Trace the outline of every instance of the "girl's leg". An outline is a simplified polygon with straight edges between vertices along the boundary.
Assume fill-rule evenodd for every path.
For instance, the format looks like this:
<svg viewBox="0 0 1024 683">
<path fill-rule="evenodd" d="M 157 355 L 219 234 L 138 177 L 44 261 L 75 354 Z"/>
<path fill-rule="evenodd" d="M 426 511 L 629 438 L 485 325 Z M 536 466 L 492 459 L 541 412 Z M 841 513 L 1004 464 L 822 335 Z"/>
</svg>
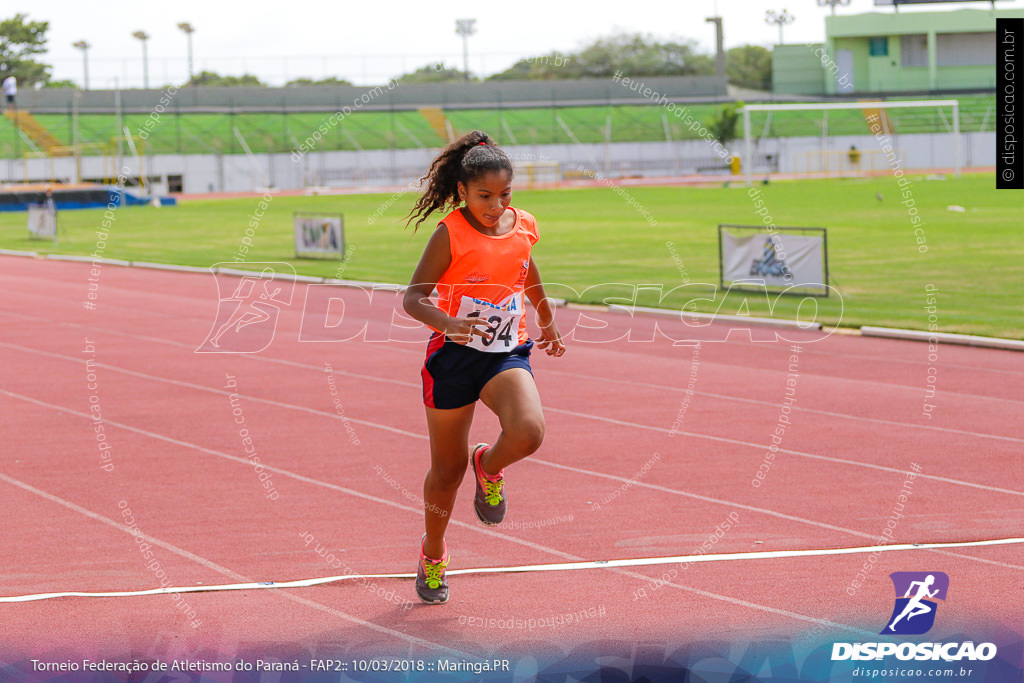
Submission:
<svg viewBox="0 0 1024 683">
<path fill-rule="evenodd" d="M 480 459 L 485 474 L 497 475 L 503 468 L 529 456 L 537 450 L 543 441 L 545 425 L 540 396 L 533 377 L 525 368 L 511 368 L 497 374 L 486 384 L 481 392 L 480 399 L 499 419 L 501 430 L 499 437 Z"/>
<path fill-rule="evenodd" d="M 424 555 L 433 559 L 441 559 L 444 554 L 444 536 L 454 504 L 458 488 L 462 481 L 468 464 L 469 450 L 469 434 L 476 403 L 454 409 L 444 409 L 426 408 L 431 454 L 431 466 L 424 483 L 425 519 L 426 537 L 423 544 Z"/>
</svg>

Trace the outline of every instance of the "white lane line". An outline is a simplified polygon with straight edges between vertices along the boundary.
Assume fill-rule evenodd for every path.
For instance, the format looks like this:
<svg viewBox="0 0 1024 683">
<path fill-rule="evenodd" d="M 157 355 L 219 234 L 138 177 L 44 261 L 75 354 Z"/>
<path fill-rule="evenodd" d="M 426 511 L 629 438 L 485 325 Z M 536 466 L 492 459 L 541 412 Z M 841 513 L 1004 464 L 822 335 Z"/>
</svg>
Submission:
<svg viewBox="0 0 1024 683">
<path fill-rule="evenodd" d="M 710 497 L 642 482 L 635 481 L 614 475 L 593 471 L 534 458 L 529 458 L 526 462 L 624 483 L 629 482 L 636 486 L 719 505 L 731 507 L 866 539 L 875 539 L 879 536 L 826 523 L 786 514 L 769 509 Z M 264 469 L 307 483 L 327 488 L 371 501 L 387 505 L 419 515 L 422 510 L 371 495 L 263 463 Z M 111 420 L 105 420 L 107 424 L 152 438 L 220 457 L 249 466 L 250 462 L 244 458 Z M 552 548 L 502 534 L 498 532 L 456 520 L 450 520 L 452 524 L 509 540 L 542 552 L 546 552 L 569 559 L 581 559 Z M 0 393 L 76 416 L 91 419 L 91 415 L 5 390 L 0 389 Z M 965 556 L 976 561 L 1016 569 L 1021 567 Z M 224 393 L 220 390 L 198 387 L 216 393 Z M 421 439 L 427 439 L 422 435 L 415 435 Z M 292 407 L 288 404 L 280 404 L 284 407 Z M 894 470 L 899 473 L 906 474 L 902 470 Z"/>
<path fill-rule="evenodd" d="M 746 441 L 679 430 L 675 430 L 595 415 L 545 406 L 543 410 L 642 430 L 668 434 L 682 435 L 767 451 L 769 446 Z M 842 464 L 888 472 L 905 474 L 904 470 L 863 462 L 787 449 L 779 448 L 777 452 L 838 464 Z M 1024 496 L 1024 491 L 1013 490 L 922 473 L 918 473 L 916 477 L 962 486 L 1017 496 Z"/>
<path fill-rule="evenodd" d="M 832 382 L 865 385 L 869 388 L 875 389 L 881 386 L 898 390 L 908 393 L 917 391 L 915 385 L 895 383 L 844 376 L 814 373 L 807 373 L 807 376 L 816 378 L 826 382 Z M 778 371 L 762 365 L 746 365 L 707 361 L 701 360 L 702 364 L 710 365 L 750 374 L 778 373 Z M 686 356 L 673 358 L 651 354 L 642 354 L 619 349 L 608 350 L 591 348 L 591 352 L 617 356 L 629 356 L 638 357 L 649 361 L 653 359 L 663 361 L 674 360 L 682 362 L 688 362 Z M 962 398 L 1006 402 L 1016 404 L 1024 403 L 1022 400 L 995 396 L 973 394 L 960 391 L 949 391 L 944 394 Z M 702 342 L 702 349 L 706 349 L 708 342 Z M 876 362 L 885 362 L 885 359 L 877 359 Z M 783 359 L 777 359 L 776 362 L 783 363 Z M 594 364 L 601 365 L 603 362 L 599 361 Z M 685 346 L 679 348 L 686 349 L 691 347 Z M 806 349 L 801 353 L 807 353 Z"/>
<path fill-rule="evenodd" d="M 525 462 L 566 470 L 578 474 L 604 478 L 621 483 L 630 482 L 634 485 L 671 494 L 699 500 L 719 505 L 729 506 L 790 521 L 847 534 L 866 539 L 874 539 L 878 536 L 805 518 L 789 515 L 769 509 L 719 499 L 642 482 L 634 482 L 623 477 L 552 462 L 536 458 L 530 458 Z M 156 381 L 170 382 L 198 390 L 227 396 L 227 391 L 148 375 L 111 366 L 103 367 Z M 171 441 L 180 445 L 219 455 L 227 455 L 190 443 L 177 440 L 115 422 L 109 423 L 152 437 Z M 242 398 L 280 407 L 299 410 L 336 419 L 336 415 L 326 412 L 260 398 L 241 395 Z M 384 501 L 353 490 L 312 479 L 284 470 L 277 470 L 283 474 L 311 483 L 332 487 L 344 492 L 378 501 Z M 427 436 L 401 430 L 369 421 L 359 421 L 369 426 L 381 428 L 425 441 Z M 675 432 L 675 433 L 725 441 L 729 443 L 764 448 L 755 444 L 717 437 L 693 434 L 686 432 Z M 969 558 L 979 562 L 1014 569 L 1023 569 L 1015 565 L 991 561 L 981 558 Z M 870 467 L 899 474 L 906 474 L 900 469 L 867 465 L 850 461 L 845 463 Z M 919 473 L 917 476 L 971 486 L 982 486 Z M 658 431 L 670 432 L 662 428 L 650 427 L 620 421 L 613 421 L 614 423 L 641 428 L 647 428 Z M 831 461 L 837 459 L 781 449 L 780 451 Z M 610 420 L 609 418 L 574 413 L 548 407 L 551 411 L 580 415 L 593 419 Z M 80 359 L 47 352 L 41 352 L 78 363 L 85 362 Z M 43 405 L 65 409 L 45 402 L 39 402 Z M 1004 491 L 1018 495 L 1024 495 L 1022 492 Z M 0 393 L 12 393 L 0 390 Z M 225 456 L 234 459 L 236 456 Z M 73 414 L 81 414 L 68 410 Z M 409 509 L 400 505 L 401 509 Z M 549 549 L 538 547 L 544 551 Z M 238 461 L 245 461 L 239 457 Z"/>
<path fill-rule="evenodd" d="M 1024 444 L 1024 438 L 1018 438 L 924 424 L 902 422 L 797 406 L 793 406 L 793 410 L 806 413 L 901 427 L 912 429 L 918 429 L 1015 442 Z M 688 391 L 682 387 L 604 377 L 599 377 L 545 368 L 544 374 L 555 374 L 580 379 L 642 387 L 683 394 Z M 779 402 L 767 401 L 693 390 L 693 395 L 705 396 L 717 399 L 778 408 Z"/>
<path fill-rule="evenodd" d="M 860 630 L 849 626 L 755 603 L 675 583 L 667 583 L 673 588 L 716 600 L 764 612 L 776 614 L 797 620 L 829 626 L 846 630 Z M 294 473 L 265 464 L 267 469 L 292 478 L 405 510 L 419 515 L 421 510 L 407 507 L 397 503 Z M 111 421 L 106 421 L 112 425 L 148 436 L 212 454 L 249 465 L 245 459 L 216 451 L 200 446 Z M 677 491 L 665 489 L 669 493 L 693 497 L 776 516 L 870 538 L 870 535 L 768 511 Z M 452 520 L 456 525 L 468 528 L 480 533 L 485 533 L 567 559 L 578 560 L 582 558 L 553 549 L 458 521 Z M 4 394 L 63 412 L 90 419 L 90 415 L 4 390 L 0 390 Z M 642 580 L 650 580 L 645 575 L 618 568 L 617 572 Z M 590 473 L 613 479 L 622 479 L 613 476 Z M 966 559 L 976 559 L 966 555 Z"/>
<path fill-rule="evenodd" d="M 805 350 L 815 355 L 861 359 L 875 363 L 884 362 L 924 367 L 927 362 L 903 358 L 895 358 L 887 356 L 876 356 L 861 354 L 852 354 L 847 351 L 827 351 L 816 348 L 809 348 Z M 1024 371 L 959 364 L 943 364 L 944 368 L 965 370 L 973 372 L 993 372 L 1002 375 L 1009 374 L 1024 374 Z M 120 306 L 108 304 L 106 308 L 135 315 L 142 311 L 164 319 L 182 317 L 182 313 L 163 314 L 155 311 L 151 308 L 140 309 L 132 306 Z M 723 341 L 716 336 L 698 340 L 704 343 L 714 343 L 731 344 L 752 348 L 762 348 L 765 344 L 736 338 L 731 338 Z M 30 289 L 19 293 L 47 300 L 64 300 L 59 297 L 44 295 Z M 54 280 L 39 276 L 31 275 L 27 277 L 52 285 Z M 171 298 L 188 302 L 195 301 L 196 297 L 177 295 Z M 115 286 L 118 292 L 135 293 L 136 290 L 122 286 Z M 23 281 L 26 276 L 19 275 L 9 277 L 15 282 Z M 614 353 L 649 356 L 627 351 L 616 350 Z M 190 315 L 189 319 L 207 321 L 206 317 Z M 74 324 L 48 320 L 42 318 L 34 318 L 57 324 Z M 978 398 L 992 398 L 966 394 L 958 394 Z M 903 385 L 891 385 L 898 387 L 912 389 Z M 201 298 L 202 303 L 208 303 L 207 299 Z M 189 310 L 194 310 L 195 306 L 189 306 Z M 814 343 L 797 341 L 796 343 Z M 993 399 L 997 400 L 1013 400 L 1011 399 Z M 291 312 L 298 316 L 298 312 Z"/>
<path fill-rule="evenodd" d="M 221 574 L 239 581 L 248 582 L 249 578 L 230 569 L 180 547 L 129 527 L 65 499 L 8 476 L 0 472 L 0 480 L 29 492 L 131 536 L 140 536 L 150 543 Z M 324 611 L 358 625 L 432 650 L 438 649 L 465 654 L 456 650 L 369 622 L 313 601 L 286 593 L 282 593 L 287 599 Z M 26 598 L 0 598 L 0 602 L 23 602 Z M 155 589 L 160 592 L 195 592 L 182 589 Z"/>
<path fill-rule="evenodd" d="M 301 482 L 318 486 L 422 516 L 424 510 L 420 507 L 413 507 L 346 487 L 320 480 L 262 462 L 260 463 L 264 469 Z M 251 467 L 253 463 L 246 458 L 234 455 L 108 419 L 104 419 L 104 424 L 116 427 L 150 438 L 215 456 Z M 529 548 L 568 559 L 576 560 L 581 558 L 563 552 L 504 534 L 499 531 L 453 519 L 448 524 L 459 526 L 522 545 Z M 92 421 L 92 417 L 87 413 L 12 392 L 0 388 L 0 395 L 4 395 Z"/>
<path fill-rule="evenodd" d="M 676 430 L 569 410 L 545 406 L 546 411 L 554 412 L 615 425 L 671 435 L 681 435 L 766 451 L 768 446 L 751 442 L 681 430 Z M 218 395 L 229 395 L 226 390 L 209 387 L 126 369 L 109 364 L 95 363 L 97 367 L 153 381 L 167 383 Z M 860 467 L 893 473 L 905 473 L 899 469 L 836 457 L 780 448 L 778 452 L 831 463 Z M 987 491 L 1024 497 L 1024 492 L 927 474 L 919 473 L 919 477 L 949 484 L 969 487 Z M 239 394 L 242 398 L 269 405 L 337 419 L 337 414 L 254 396 Z M 429 438 L 425 435 L 346 415 L 350 422 L 422 440 Z M 53 352 L 42 351 L 0 341 L 0 345 L 25 352 L 48 356 L 80 364 L 85 363 L 83 359 Z M 400 382 L 396 380 L 380 380 L 402 385 L 419 387 L 418 384 Z M 580 473 L 590 473 L 590 470 L 579 470 Z M 546 462 L 531 458 L 532 462 Z M 323 368 L 315 368 L 320 372 L 324 372 Z M 343 374 L 339 370 L 334 374 Z"/>
<path fill-rule="evenodd" d="M 799 614 L 696 588 L 673 583 L 666 583 L 670 587 L 719 601 L 768 613 L 776 614 L 797 620 L 849 630 L 859 631 L 855 627 Z M 278 468 L 264 463 L 264 469 L 304 482 L 334 490 L 422 516 L 422 509 L 408 507 L 398 503 Z M 490 529 L 452 519 L 449 523 L 464 528 L 569 560 L 579 561 L 583 558 Z M 250 466 L 249 460 L 200 446 L 111 421 L 105 420 L 106 424 L 118 427 L 153 438 L 214 455 Z M 0 393 L 18 399 L 91 420 L 91 415 L 0 389 Z M 649 577 L 624 569 L 614 569 L 618 573 L 649 582 Z"/>
<path fill-rule="evenodd" d="M 796 406 L 793 408 L 802 412 L 846 419 L 913 429 L 917 429 L 1019 443 L 1024 443 L 1024 439 L 930 425 L 894 421 Z M 652 388 L 661 391 L 686 392 L 680 387 L 586 375 L 547 368 L 544 374 L 554 374 L 589 380 Z M 412 388 L 420 388 L 419 383 L 363 374 L 340 369 L 332 368 L 332 372 L 336 375 Z M 247 354 L 244 358 L 321 372 L 325 372 L 323 367 L 288 360 Z M 153 376 L 110 365 L 97 364 L 101 367 L 136 376 L 178 384 L 192 388 L 210 390 L 205 387 Z M 705 392 L 693 391 L 694 395 L 700 395 L 729 401 L 777 407 L 777 403 Z M 113 334 L 192 349 L 193 346 L 160 338 L 118 332 L 101 328 L 90 328 Z M 82 359 L 53 352 L 49 352 L 0 341 L 0 345 L 25 352 L 34 353 L 77 362 Z M 352 422 L 381 428 L 412 436 L 420 437 L 408 432 L 346 416 Z M 264 399 L 248 397 L 252 400 L 275 405 L 281 405 Z M 293 405 L 294 409 L 321 414 L 316 411 Z"/>
<path fill-rule="evenodd" d="M 580 474 L 607 479 L 621 483 L 629 483 L 640 487 L 720 505 L 732 507 L 867 539 L 875 539 L 875 535 L 779 512 L 769 509 L 720 499 L 643 482 L 637 482 L 619 476 L 549 461 L 534 457 L 524 461 Z M 155 438 L 248 464 L 247 460 L 198 445 L 110 420 L 105 421 L 110 424 L 150 437 Z M 403 509 L 410 509 L 405 506 L 349 489 L 264 464 L 264 468 L 310 483 L 327 486 L 337 490 L 378 502 L 387 502 Z M 210 393 L 228 395 L 227 391 L 188 383 L 176 380 L 168 380 L 132 371 L 125 371 L 116 367 L 97 364 L 99 366 L 158 381 L 167 382 Z M 239 394 L 241 398 L 260 402 L 277 407 L 299 410 L 337 420 L 335 414 L 285 403 Z M 87 414 L 0 389 L 1 393 L 49 407 L 82 417 L 91 417 Z M 422 440 L 428 440 L 427 436 L 367 421 L 359 421 L 368 426 L 377 427 Z M 723 438 L 726 442 L 748 446 L 757 445 Z M 618 424 L 643 428 L 644 426 L 622 421 L 613 421 Z M 902 475 L 906 472 L 895 468 L 878 467 Z M 548 411 L 574 413 L 548 407 Z M 82 364 L 82 359 L 63 357 Z M 649 427 L 649 429 L 667 432 L 664 428 Z M 585 416 L 594 419 L 608 419 L 594 416 Z M 926 476 L 918 472 L 917 477 Z M 689 434 L 685 432 L 675 432 L 679 434 Z M 792 452 L 783 449 L 779 452 Z"/>
<path fill-rule="evenodd" d="M 164 377 L 157 376 L 104 363 L 96 362 L 93 366 L 135 377 L 229 397 L 234 392 Z M 237 394 L 241 398 L 277 407 L 282 407 L 334 419 L 341 419 L 336 412 L 323 411 L 308 407 L 284 403 L 251 395 Z M 26 352 L 81 364 L 86 363 L 84 359 L 53 352 L 34 349 L 0 341 L 0 347 L 7 347 Z M 350 422 L 391 432 L 419 439 L 428 439 L 424 435 L 378 423 L 355 418 L 346 414 L 346 419 Z M 347 374 L 335 369 L 332 374 L 338 375 Z M 318 368 L 319 372 L 324 373 L 324 368 Z M 408 386 L 420 386 L 409 382 Z"/>
<path fill-rule="evenodd" d="M 718 499 L 641 482 L 633 482 L 637 485 L 670 494 L 692 498 L 719 505 L 725 505 L 821 528 L 848 534 L 867 539 L 878 538 L 869 534 L 800 517 L 789 515 L 768 509 Z M 198 390 L 227 396 L 227 391 L 154 376 L 104 364 L 102 367 L 155 381 L 172 383 Z M 579 474 L 605 478 L 622 483 L 629 481 L 622 477 L 551 462 L 532 457 L 528 462 L 570 471 Z M 241 396 L 244 398 L 274 406 L 297 410 L 336 419 L 334 414 L 257 397 Z M 549 410 L 582 416 L 592 419 L 612 421 L 613 423 L 671 433 L 670 430 L 603 418 L 586 414 L 574 413 L 548 407 Z M 368 421 L 358 421 L 362 424 L 376 427 L 422 440 L 427 440 L 427 436 Z M 715 440 L 722 440 L 728 443 L 766 448 L 745 442 L 685 432 L 674 432 Z M 902 470 L 864 464 L 853 461 L 843 461 L 848 464 L 870 467 L 900 474 L 905 474 Z M 1013 569 L 1022 569 L 1018 566 L 979 558 L 970 558 L 975 561 Z M 780 451 L 833 462 L 839 459 L 781 449 Z M 38 352 L 44 354 L 78 363 L 84 363 L 82 359 L 67 356 L 50 352 Z M 971 486 L 982 486 L 919 473 L 918 476 Z M 218 453 L 187 442 L 178 442 L 183 445 L 214 453 Z M 131 430 L 135 430 L 147 435 L 153 434 L 124 425 L 118 425 Z M 356 491 L 338 488 L 354 495 L 366 495 Z M 324 485 L 327 483 L 310 479 L 309 483 Z M 35 351 L 22 347 L 17 347 L 30 353 Z M 293 472 L 287 476 L 302 477 Z M 1024 493 L 1009 491 L 1017 495 L 1024 495 Z M 170 438 L 157 435 L 157 438 Z"/>
<path fill-rule="evenodd" d="M 128 337 L 143 339 L 193 349 L 196 345 L 177 342 L 163 338 L 138 335 L 84 324 L 50 320 L 46 318 L 35 318 L 41 322 L 97 330 Z M 970 399 L 986 400 L 1017 403 L 1023 402 L 1014 399 L 946 391 L 945 394 Z M 865 383 L 876 387 L 880 382 L 870 380 L 863 380 L 847 377 L 838 377 L 826 375 L 813 375 L 827 381 L 833 380 L 844 382 Z M 1019 371 L 948 365 L 942 367 L 957 368 L 974 371 L 988 370 L 995 372 L 1024 374 L 1024 371 Z M 650 358 L 650 354 L 642 354 L 626 350 L 617 349 L 608 352 L 613 354 L 635 356 Z M 390 351 L 421 354 L 419 350 L 410 349 L 389 344 L 385 347 Z M 769 372 L 770 370 L 714 363 L 719 366 L 761 372 Z M 917 391 L 914 386 L 898 384 L 886 384 L 886 386 L 907 391 Z M 847 357 L 847 354 L 810 350 L 814 353 L 825 355 Z M 891 358 L 863 356 L 867 360 L 889 362 Z M 127 307 L 116 307 L 136 314 L 141 310 L 152 312 L 147 309 L 139 309 Z M 280 360 L 257 356 L 248 356 L 255 359 L 273 362 Z M 307 365 L 281 360 L 285 364 L 301 367 L 312 367 Z M 368 379 L 376 379 L 382 381 L 390 380 L 362 375 L 352 375 Z M 917 425 L 913 423 L 899 423 L 911 427 L 927 427 L 927 425 Z M 924 366 L 925 362 L 909 361 L 900 361 Z M 202 319 L 191 315 L 190 319 L 199 320 Z M 736 342 L 748 345 L 753 342 Z M 161 315 L 162 318 L 173 317 L 168 315 Z M 30 317 L 19 314 L 14 314 L 25 318 Z M 708 343 L 717 343 L 704 340 Z"/>
<path fill-rule="evenodd" d="M 723 500 L 648 483 L 630 480 L 617 476 L 533 458 L 523 462 L 538 464 L 579 474 L 585 474 L 622 483 L 629 481 L 638 486 L 653 490 L 715 504 L 727 506 L 855 536 L 866 539 L 875 539 L 875 535 L 794 516 L 759 507 Z M 307 483 L 320 486 L 422 515 L 422 509 L 408 507 L 399 503 L 286 470 L 263 462 L 264 469 Z M 245 458 L 228 454 L 196 444 L 177 439 L 108 419 L 104 419 L 105 424 L 118 427 L 141 435 L 199 451 L 251 466 L 251 462 Z M 91 419 L 91 415 L 72 409 L 0 389 L 1 394 L 80 417 Z M 484 529 L 452 519 L 449 523 L 480 530 Z M 526 543 L 532 548 L 545 551 L 549 549 Z M 579 559 L 572 556 L 564 555 L 568 559 Z"/>
<path fill-rule="evenodd" d="M 0 480 L 67 508 L 79 514 L 133 536 L 138 536 L 153 544 L 223 575 L 239 580 L 250 580 L 246 577 L 232 570 L 177 546 L 131 528 L 114 520 L 99 514 L 70 501 L 35 487 L 0 472 Z"/>
<path fill-rule="evenodd" d="M 706 554 L 541 564 L 457 569 L 446 571 L 449 575 L 569 571 L 714 562 L 751 561 L 803 557 L 815 557 L 875 553 L 1024 544 L 1024 538 L 1004 538 L 973 541 L 883 545 L 833 548 Z M 350 574 L 280 582 L 270 581 L 201 586 L 169 587 L 145 590 L 98 592 L 60 592 L 0 597 L 0 602 L 23 602 L 62 597 L 128 597 L 174 593 L 272 589 L 307 587 L 355 579 L 414 579 L 416 573 L 382 573 L 378 574 Z M 18 482 L 22 487 L 44 495 L 49 495 Z M 97 519 L 118 526 L 122 526 L 97 515 Z M 62 504 L 69 504 L 61 499 L 55 499 Z M 162 546 L 175 549 L 167 543 Z"/>
</svg>

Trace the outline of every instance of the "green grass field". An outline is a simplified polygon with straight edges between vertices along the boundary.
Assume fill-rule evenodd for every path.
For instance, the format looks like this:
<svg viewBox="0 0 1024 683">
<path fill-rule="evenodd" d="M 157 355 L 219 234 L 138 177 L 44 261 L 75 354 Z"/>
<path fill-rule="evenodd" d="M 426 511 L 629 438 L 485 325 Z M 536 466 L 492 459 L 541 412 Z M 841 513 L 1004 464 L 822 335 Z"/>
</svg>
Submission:
<svg viewBox="0 0 1024 683">
<path fill-rule="evenodd" d="M 690 130 L 685 121 L 659 106 L 626 106 L 546 107 L 515 109 L 445 110 L 455 130 L 465 132 L 483 126 L 503 144 L 569 144 L 573 142 L 562 126 L 563 122 L 581 143 L 603 143 L 609 121 L 612 142 L 665 141 L 667 128 L 673 140 L 698 139 L 698 131 Z M 288 152 L 297 147 L 330 113 L 177 114 L 173 108 L 167 111 L 145 142 L 145 154 L 240 153 L 244 152 L 232 129 L 237 127 L 253 152 Z M 340 150 L 439 147 L 446 144 L 418 111 L 371 112 L 356 111 L 330 130 L 315 147 L 322 151 Z M 752 128 L 756 136 L 781 137 L 821 135 L 824 115 L 815 111 L 794 111 L 752 115 Z M 948 123 L 938 109 L 890 110 L 890 118 L 898 134 L 948 131 Z M 993 130 L 995 97 L 973 95 L 960 97 L 962 131 Z M 120 132 L 115 115 L 81 114 L 78 120 L 80 142 L 108 145 Z M 829 113 L 827 125 L 830 135 L 863 135 L 869 132 L 861 110 L 838 110 Z M 70 112 L 66 115 L 54 114 L 35 116 L 63 145 L 73 144 L 73 120 Z M 0 117 L 0 157 L 15 156 L 13 124 Z M 700 122 L 706 122 L 718 107 L 710 104 L 688 104 L 685 112 Z M 148 118 L 148 114 L 126 114 L 120 124 L 138 132 Z"/>
<path fill-rule="evenodd" d="M 1020 198 L 1012 191 L 995 191 L 992 176 L 975 175 L 936 181 L 912 176 L 913 198 L 924 219 L 927 253 L 919 252 L 910 220 L 894 179 L 778 182 L 759 188 L 776 225 L 827 227 L 831 283 L 842 295 L 817 300 L 821 322 L 846 326 L 874 325 L 926 329 L 925 285 L 938 287 L 938 324 L 942 331 L 1024 339 L 1024 316 L 1019 299 L 1024 288 L 1024 241 L 1020 234 Z M 758 218 L 744 186 L 709 188 L 628 188 L 628 193 L 658 221 L 653 227 L 627 199 L 608 188 L 518 191 L 512 203 L 537 215 L 542 238 L 534 253 L 551 295 L 595 302 L 610 296 L 631 298 L 634 285 L 661 285 L 665 293 L 686 282 L 710 284 L 678 290 L 661 302 L 656 292 L 642 290 L 637 303 L 677 309 L 698 296 L 696 310 L 733 314 L 747 307 L 751 314 L 793 319 L 801 299 L 714 293 L 718 280 L 718 223 L 755 224 Z M 415 235 L 400 222 L 414 196 L 362 195 L 275 198 L 255 234 L 249 261 L 290 261 L 299 273 L 331 277 L 339 271 L 339 262 L 293 259 L 292 212 L 298 210 L 341 212 L 345 214 L 347 241 L 354 249 L 342 275 L 348 279 L 407 283 L 431 229 L 427 224 Z M 119 209 L 107 241 L 105 257 L 204 266 L 232 260 L 258 199 L 193 200 L 176 207 Z M 87 255 L 93 250 L 103 210 L 79 210 L 60 213 L 61 241 L 59 247 L 28 239 L 25 213 L 0 213 L 0 245 L 4 248 Z M 368 219 L 388 201 L 389 207 L 374 225 Z M 624 283 L 620 286 L 586 290 L 602 283 Z M 946 211 L 953 204 L 967 207 L 964 213 Z M 672 254 L 674 249 L 685 270 L 679 268 Z"/>
</svg>

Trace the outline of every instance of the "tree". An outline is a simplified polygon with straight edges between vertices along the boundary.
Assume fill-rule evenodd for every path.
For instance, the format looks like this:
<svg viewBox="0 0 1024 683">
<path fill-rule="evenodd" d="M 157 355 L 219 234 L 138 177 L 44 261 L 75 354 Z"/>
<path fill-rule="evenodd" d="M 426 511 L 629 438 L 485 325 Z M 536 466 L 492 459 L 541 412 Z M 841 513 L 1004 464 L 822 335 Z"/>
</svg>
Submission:
<svg viewBox="0 0 1024 683">
<path fill-rule="evenodd" d="M 580 68 L 573 56 L 554 51 L 547 55 L 521 59 L 504 71 L 491 75 L 487 80 L 501 81 L 506 80 L 548 80 L 562 78 L 574 78 L 579 77 Z"/>
<path fill-rule="evenodd" d="M 470 74 L 467 80 L 467 73 L 454 67 L 447 67 L 441 62 L 426 65 L 408 73 L 398 76 L 395 80 L 404 84 L 449 82 L 454 81 L 478 80 Z"/>
<path fill-rule="evenodd" d="M 493 75 L 487 80 L 533 79 L 559 79 L 593 77 L 608 78 L 619 72 L 630 77 L 647 76 L 682 76 L 713 75 L 715 71 L 714 58 L 698 51 L 696 41 L 660 42 L 652 36 L 641 34 L 616 34 L 605 38 L 601 38 L 573 53 L 567 54 L 553 52 L 548 55 L 522 59 L 505 71 Z"/>
<path fill-rule="evenodd" d="M 27 21 L 27 15 L 18 12 L 13 18 L 0 21 L 0 74 L 4 79 L 9 75 L 14 75 L 20 85 L 29 86 L 45 83 L 50 77 L 50 66 L 31 58 L 35 55 L 46 53 L 46 33 L 49 27 L 49 21 Z"/>
<path fill-rule="evenodd" d="M 211 71 L 203 71 L 193 77 L 187 84 L 188 86 L 207 87 L 237 87 L 241 86 L 256 87 L 262 87 L 266 85 L 260 81 L 257 76 L 250 74 L 244 74 L 241 76 L 223 76 Z"/>
<path fill-rule="evenodd" d="M 46 81 L 43 85 L 44 88 L 75 88 L 80 87 L 75 82 L 68 80 L 51 80 Z"/>
<path fill-rule="evenodd" d="M 735 138 L 738 118 L 738 114 L 737 110 L 744 106 L 743 102 L 737 101 L 737 102 L 724 105 L 713 113 L 712 117 L 706 122 L 708 130 L 721 145 L 727 146 L 729 142 Z"/>
<path fill-rule="evenodd" d="M 745 45 L 729 49 L 726 54 L 726 74 L 728 83 L 741 87 L 759 90 L 770 91 L 772 86 L 772 55 L 771 51 L 763 47 L 751 45 Z"/>
<path fill-rule="evenodd" d="M 610 77 L 619 72 L 630 77 L 647 76 L 686 76 L 713 75 L 715 71 L 714 61 L 709 55 L 698 53 L 696 41 L 690 40 L 682 42 L 657 42 L 652 36 L 640 34 L 617 34 L 607 38 L 599 39 L 577 54 L 583 77 Z"/>
<path fill-rule="evenodd" d="M 300 78 L 292 80 L 286 83 L 286 87 L 289 86 L 349 86 L 353 85 L 350 81 L 332 76 L 320 80 L 316 80 L 309 78 Z"/>
</svg>

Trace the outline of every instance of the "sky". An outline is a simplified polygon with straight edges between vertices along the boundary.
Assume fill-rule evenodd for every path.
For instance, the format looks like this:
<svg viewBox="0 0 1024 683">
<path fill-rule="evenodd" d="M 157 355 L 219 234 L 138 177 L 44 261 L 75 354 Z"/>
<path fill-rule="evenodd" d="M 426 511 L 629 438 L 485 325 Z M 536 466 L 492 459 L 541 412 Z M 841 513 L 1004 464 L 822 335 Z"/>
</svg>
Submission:
<svg viewBox="0 0 1024 683">
<path fill-rule="evenodd" d="M 704 20 L 716 12 L 722 16 L 726 48 L 744 44 L 770 46 L 778 42 L 778 26 L 765 23 L 766 10 L 786 11 L 796 19 L 783 29 L 785 43 L 818 42 L 824 39 L 824 19 L 831 11 L 814 0 L 629 0 L 618 13 L 581 9 L 586 3 L 533 0 L 508 2 L 397 0 L 352 2 L 289 0 L 272 11 L 261 11 L 259 4 L 204 0 L 91 4 L 78 0 L 16 1 L 4 3 L 3 19 L 21 11 L 31 19 L 50 21 L 47 61 L 55 78 L 83 83 L 83 54 L 70 44 L 83 39 L 88 42 L 89 84 L 92 89 L 143 87 L 142 45 L 131 33 L 142 29 L 151 36 L 147 42 L 150 86 L 156 88 L 188 80 L 187 37 L 176 25 L 184 21 L 193 24 L 194 69 L 237 75 L 251 72 L 269 85 L 282 85 L 291 78 L 337 76 L 362 86 L 376 84 L 438 60 L 462 69 L 462 39 L 455 34 L 455 19 L 476 18 L 476 32 L 468 40 L 470 72 L 484 76 L 503 70 L 521 58 L 546 54 L 554 49 L 567 53 L 615 32 L 645 33 L 662 40 L 695 39 L 703 52 L 714 52 L 714 27 Z M 858 14 L 871 11 L 892 12 L 892 8 L 876 8 L 873 0 L 852 0 L 836 9 L 837 14 Z M 913 8 L 901 7 L 901 12 L 965 9 L 990 10 L 990 2 L 969 2 Z M 997 0 L 998 9 L 1024 9 L 1024 0 Z"/>
</svg>

